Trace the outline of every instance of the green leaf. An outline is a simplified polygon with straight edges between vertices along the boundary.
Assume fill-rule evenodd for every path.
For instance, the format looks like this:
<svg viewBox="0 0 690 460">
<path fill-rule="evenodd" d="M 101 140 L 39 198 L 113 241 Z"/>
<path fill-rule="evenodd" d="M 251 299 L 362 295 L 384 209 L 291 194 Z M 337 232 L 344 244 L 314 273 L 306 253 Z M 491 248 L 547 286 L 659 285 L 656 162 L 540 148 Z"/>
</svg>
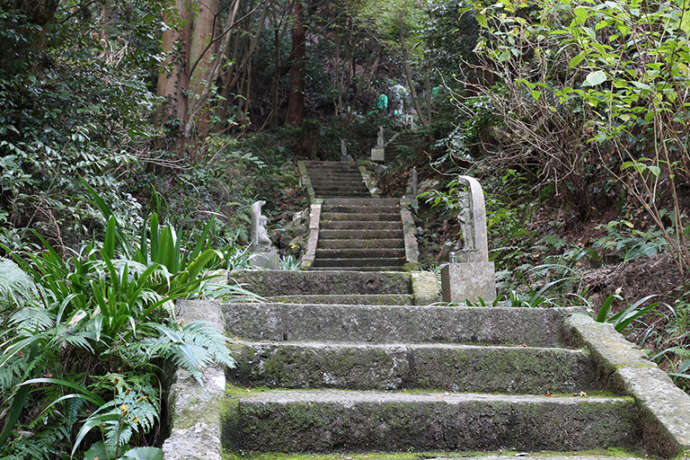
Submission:
<svg viewBox="0 0 690 460">
<path fill-rule="evenodd" d="M 574 9 L 574 12 L 576 20 L 578 24 L 582 24 L 585 22 L 589 15 L 587 9 L 580 7 Z"/>
<path fill-rule="evenodd" d="M 119 460 L 163 460 L 163 453 L 160 448 L 150 447 L 141 447 L 128 450 Z"/>
<path fill-rule="evenodd" d="M 570 59 L 569 63 L 569 67 L 572 68 L 576 66 L 581 63 L 584 59 L 585 58 L 585 54 L 586 53 L 582 52 Z"/>
<path fill-rule="evenodd" d="M 605 82 L 608 78 L 605 72 L 601 70 L 597 70 L 599 71 L 594 71 L 589 73 L 586 78 L 582 85 L 584 87 L 588 87 L 597 86 Z"/>
<path fill-rule="evenodd" d="M 478 23 L 481 27 L 487 28 L 489 26 L 488 25 L 486 17 L 483 13 L 479 12 L 476 15 L 476 19 Z"/>
<path fill-rule="evenodd" d="M 657 166 L 648 166 L 647 169 L 654 174 L 655 177 L 659 177 L 660 173 L 661 172 L 659 167 Z"/>
</svg>

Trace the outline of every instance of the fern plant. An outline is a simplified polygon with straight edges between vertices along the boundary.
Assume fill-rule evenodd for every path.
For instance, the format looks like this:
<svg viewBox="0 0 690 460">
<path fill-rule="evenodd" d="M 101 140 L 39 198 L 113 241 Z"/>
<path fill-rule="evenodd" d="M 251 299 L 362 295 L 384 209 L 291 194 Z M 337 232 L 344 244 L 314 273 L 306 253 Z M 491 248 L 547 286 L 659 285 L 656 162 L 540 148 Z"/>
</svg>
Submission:
<svg viewBox="0 0 690 460">
<path fill-rule="evenodd" d="M 149 434 L 160 420 L 160 393 L 163 363 L 170 362 L 185 369 L 200 381 L 202 369 L 215 362 L 227 366 L 235 366 L 222 334 L 202 321 L 179 325 L 174 316 L 174 299 L 199 295 L 212 277 L 205 274 L 205 269 L 220 260 L 219 253 L 210 247 L 209 225 L 196 240 L 180 239 L 171 225 L 162 226 L 154 213 L 141 230 L 139 242 L 133 243 L 119 226 L 114 214 L 110 211 L 102 241 L 93 241 L 68 258 L 63 258 L 45 239 L 36 234 L 44 249 L 37 253 L 11 253 L 13 260 L 0 259 L 0 305 L 7 313 L 6 327 L 0 333 L 0 411 L 7 415 L 0 436 L 0 455 L 10 446 L 22 444 L 17 433 L 22 430 L 37 438 L 47 425 L 58 425 L 55 444 L 63 447 L 72 439 L 72 455 L 89 446 L 87 458 L 156 458 L 156 449 L 133 450 L 135 446 L 150 443 Z M 36 458 L 63 456 L 61 448 L 47 449 L 37 449 Z M 93 203 L 105 203 L 93 192 Z M 30 407 L 41 408 L 38 416 Z M 100 442 L 93 434 L 100 432 Z"/>
</svg>

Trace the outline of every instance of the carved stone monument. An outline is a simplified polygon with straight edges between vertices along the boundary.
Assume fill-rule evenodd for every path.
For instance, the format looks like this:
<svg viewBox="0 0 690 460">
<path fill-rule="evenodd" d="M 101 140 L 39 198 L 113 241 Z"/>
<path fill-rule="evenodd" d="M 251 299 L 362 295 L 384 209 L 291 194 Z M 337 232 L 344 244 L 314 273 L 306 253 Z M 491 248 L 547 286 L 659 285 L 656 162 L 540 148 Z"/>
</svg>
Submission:
<svg viewBox="0 0 690 460">
<path fill-rule="evenodd" d="M 340 137 L 340 151 L 341 161 L 354 161 L 352 157 L 348 152 L 346 143 L 344 139 Z"/>
<path fill-rule="evenodd" d="M 375 147 L 371 149 L 371 160 L 378 162 L 385 162 L 385 148 L 384 133 L 384 129 L 381 125 L 378 130 L 377 143 Z"/>
<path fill-rule="evenodd" d="M 262 207 L 267 203 L 264 201 L 258 201 L 252 204 L 250 211 L 251 218 L 250 239 L 250 248 L 251 254 L 249 258 L 250 264 L 256 267 L 261 268 L 275 270 L 280 269 L 280 258 L 277 249 L 273 247 L 272 242 L 268 234 L 266 227 L 268 219 L 262 215 Z"/>
<path fill-rule="evenodd" d="M 459 264 L 453 261 L 442 268 L 442 294 L 444 302 L 453 302 L 476 301 L 480 298 L 487 302 L 491 302 L 496 298 L 495 275 L 494 263 L 488 260 L 488 243 L 486 223 L 486 213 L 483 192 L 481 186 L 477 180 L 468 176 L 460 176 L 460 181 L 467 185 L 467 191 L 460 192 L 461 213 L 458 217 L 460 222 L 463 241 L 463 249 L 458 253 Z"/>
</svg>

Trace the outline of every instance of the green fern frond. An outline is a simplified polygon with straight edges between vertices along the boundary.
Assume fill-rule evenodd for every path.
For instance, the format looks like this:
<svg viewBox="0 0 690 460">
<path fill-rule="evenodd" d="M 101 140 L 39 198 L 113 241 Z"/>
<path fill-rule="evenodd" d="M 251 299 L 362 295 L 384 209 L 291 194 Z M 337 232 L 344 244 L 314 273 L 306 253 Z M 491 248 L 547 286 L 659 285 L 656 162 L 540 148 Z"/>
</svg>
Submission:
<svg viewBox="0 0 690 460">
<path fill-rule="evenodd" d="M 24 307 L 12 315 L 9 321 L 10 325 L 16 328 L 17 332 L 23 335 L 27 334 L 31 335 L 48 329 L 54 326 L 55 318 L 55 314 L 42 307 Z"/>
</svg>

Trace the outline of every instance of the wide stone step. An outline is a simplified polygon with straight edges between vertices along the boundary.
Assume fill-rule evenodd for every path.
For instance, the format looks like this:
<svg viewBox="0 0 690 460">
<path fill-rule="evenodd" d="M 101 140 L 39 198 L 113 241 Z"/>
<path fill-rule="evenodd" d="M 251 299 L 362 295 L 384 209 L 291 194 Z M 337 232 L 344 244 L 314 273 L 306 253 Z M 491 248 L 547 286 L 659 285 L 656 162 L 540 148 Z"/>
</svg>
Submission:
<svg viewBox="0 0 690 460">
<path fill-rule="evenodd" d="M 432 389 L 459 392 L 481 392 L 528 393 L 538 394 L 589 391 L 598 388 L 590 359 L 583 351 L 554 348 L 477 346 L 442 344 L 366 344 L 302 343 L 269 342 L 240 342 L 230 345 L 238 367 L 227 373 L 236 384 L 248 386 L 266 386 L 274 388 L 336 388 L 366 390 Z"/>
<path fill-rule="evenodd" d="M 311 271 L 349 271 L 372 272 L 399 272 L 404 271 L 403 266 L 395 265 L 397 266 L 367 266 L 345 267 L 312 267 L 308 269 Z"/>
<path fill-rule="evenodd" d="M 346 198 L 355 196 L 364 198 L 371 195 L 369 192 L 343 192 L 319 191 L 315 190 L 315 195 L 320 198 L 326 199 L 335 198 L 337 199 L 342 198 Z"/>
<path fill-rule="evenodd" d="M 357 217 L 353 216 L 353 220 L 348 221 L 327 221 L 321 220 L 320 225 L 320 230 L 397 230 L 402 232 L 402 223 L 399 215 L 397 221 L 360 221 L 354 220 Z"/>
<path fill-rule="evenodd" d="M 363 214 L 371 213 L 390 214 L 395 214 L 400 215 L 400 209 L 399 205 L 383 206 L 347 206 L 337 205 L 323 204 L 321 209 L 322 213 L 329 213 L 334 212 L 338 213 Z"/>
<path fill-rule="evenodd" d="M 363 184 L 360 186 L 354 187 L 333 185 L 313 186 L 315 192 L 322 193 L 327 193 L 331 194 L 340 193 L 357 193 L 355 192 L 363 193 L 366 191 L 368 192 L 366 188 Z"/>
<path fill-rule="evenodd" d="M 407 294 L 362 294 L 340 295 L 332 295 L 324 294 L 322 295 L 305 295 L 273 296 L 266 299 L 271 302 L 309 304 L 329 304 L 352 305 L 413 305 L 414 296 Z"/>
<path fill-rule="evenodd" d="M 354 258 L 368 258 L 397 259 L 405 258 L 405 249 L 387 248 L 377 248 L 355 249 L 351 248 L 345 249 L 327 249 L 317 248 L 316 255 L 317 259 L 331 259 Z"/>
<path fill-rule="evenodd" d="M 226 419 L 223 436 L 225 447 L 235 450 L 297 452 L 359 451 L 482 450 L 512 449 L 517 450 L 580 450 L 613 447 L 630 447 L 639 444 L 642 434 L 638 426 L 639 412 L 633 399 L 624 397 L 555 397 L 520 395 L 497 395 L 466 393 L 439 393 L 413 394 L 393 392 L 364 392 L 333 390 L 275 390 L 250 394 L 229 405 L 231 412 Z"/>
<path fill-rule="evenodd" d="M 483 307 L 333 305 L 263 303 L 233 303 L 222 305 L 227 330 L 230 334 L 250 340 L 265 341 L 312 341 L 390 343 L 440 343 L 545 346 L 558 347 L 562 346 L 561 340 L 564 335 L 563 318 L 579 310 L 571 308 L 539 308 Z M 409 274 L 388 272 L 389 280 Z M 329 272 L 309 272 L 309 273 L 330 276 Z M 372 276 L 376 274 L 358 273 L 357 278 L 368 275 Z M 344 277 L 352 273 L 335 272 Z M 286 283 L 286 289 L 296 289 Z"/>
<path fill-rule="evenodd" d="M 318 170 L 309 170 L 309 175 L 312 182 L 320 180 L 329 179 L 343 179 L 360 181 L 360 182 L 364 179 L 359 171 L 340 171 Z"/>
<path fill-rule="evenodd" d="M 365 199 L 359 198 L 335 198 L 324 200 L 323 207 L 334 206 L 363 207 L 373 206 L 378 207 L 399 206 L 400 202 L 400 198 L 369 198 Z"/>
<path fill-rule="evenodd" d="M 403 234 L 402 230 L 331 230 L 325 229 L 319 231 L 319 240 L 324 239 L 328 240 L 330 239 L 341 240 L 348 239 L 361 240 L 384 239 L 403 239 Z"/>
<path fill-rule="evenodd" d="M 312 185 L 315 187 L 333 186 L 346 187 L 361 187 L 366 188 L 366 187 L 362 179 L 354 179 L 332 178 L 322 178 L 318 179 L 312 180 Z"/>
<path fill-rule="evenodd" d="M 364 180 L 361 174 L 358 173 L 354 174 L 337 174 L 323 173 L 325 174 L 316 175 L 309 177 L 312 183 L 324 182 L 333 181 L 344 182 L 363 183 Z"/>
<path fill-rule="evenodd" d="M 317 251 L 316 258 L 313 263 L 312 267 L 360 267 L 383 266 L 404 266 L 407 260 L 400 258 L 337 258 L 339 259 L 331 258 L 322 258 Z"/>
<path fill-rule="evenodd" d="M 322 210 L 320 219 L 322 221 L 393 221 L 400 222 L 401 218 L 400 212 L 386 213 L 348 213 L 326 212 Z"/>
<path fill-rule="evenodd" d="M 349 295 L 353 293 L 366 294 L 411 294 L 411 278 L 409 273 L 367 273 L 332 271 L 325 271 L 316 273 L 308 271 L 254 270 L 244 270 L 229 272 L 229 281 L 239 283 L 245 288 L 261 296 L 316 294 Z"/>
<path fill-rule="evenodd" d="M 404 248 L 404 240 L 400 238 L 386 239 L 344 239 L 340 240 L 336 239 L 327 239 L 319 238 L 317 249 L 341 249 L 382 248 Z"/>
</svg>

